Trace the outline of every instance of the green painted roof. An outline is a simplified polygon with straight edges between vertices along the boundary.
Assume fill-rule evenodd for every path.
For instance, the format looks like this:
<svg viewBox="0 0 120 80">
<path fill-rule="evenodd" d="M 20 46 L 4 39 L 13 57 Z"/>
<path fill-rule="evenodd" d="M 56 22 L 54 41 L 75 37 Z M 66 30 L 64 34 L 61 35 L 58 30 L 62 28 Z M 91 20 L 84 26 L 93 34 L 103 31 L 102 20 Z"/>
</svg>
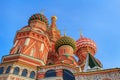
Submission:
<svg viewBox="0 0 120 80">
<path fill-rule="evenodd" d="M 90 68 L 92 68 L 96 66 L 102 68 L 101 64 L 99 64 L 93 56 L 89 53 L 88 54 L 88 64 Z"/>
</svg>

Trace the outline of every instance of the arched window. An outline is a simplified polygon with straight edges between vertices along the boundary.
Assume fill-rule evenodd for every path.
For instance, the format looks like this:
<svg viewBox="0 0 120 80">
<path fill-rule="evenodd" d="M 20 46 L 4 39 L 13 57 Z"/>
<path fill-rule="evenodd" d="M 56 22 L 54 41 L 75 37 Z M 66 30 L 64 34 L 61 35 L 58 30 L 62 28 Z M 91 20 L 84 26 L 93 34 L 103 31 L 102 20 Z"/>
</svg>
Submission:
<svg viewBox="0 0 120 80">
<path fill-rule="evenodd" d="M 64 68 L 63 73 L 63 80 L 75 80 L 75 78 L 73 74 L 73 73 L 68 70 L 65 70 Z"/>
<path fill-rule="evenodd" d="M 45 75 L 45 77 L 56 77 L 56 71 L 54 70 L 48 70 Z"/>
<path fill-rule="evenodd" d="M 22 75 L 20 75 L 26 77 L 27 75 L 27 70 L 25 68 L 22 72 Z"/>
<path fill-rule="evenodd" d="M 30 78 L 34 79 L 35 77 L 35 72 L 33 70 L 30 74 Z"/>
<path fill-rule="evenodd" d="M 54 65 L 52 63 L 48 63 L 48 65 Z"/>
<path fill-rule="evenodd" d="M 8 67 L 5 73 L 6 73 L 6 74 L 10 72 L 11 68 L 11 66 L 8 66 Z"/>
<path fill-rule="evenodd" d="M 13 73 L 14 74 L 18 75 L 20 70 L 19 67 L 15 67 Z"/>
<path fill-rule="evenodd" d="M 3 74 L 4 70 L 4 67 L 0 67 L 0 74 Z"/>
</svg>

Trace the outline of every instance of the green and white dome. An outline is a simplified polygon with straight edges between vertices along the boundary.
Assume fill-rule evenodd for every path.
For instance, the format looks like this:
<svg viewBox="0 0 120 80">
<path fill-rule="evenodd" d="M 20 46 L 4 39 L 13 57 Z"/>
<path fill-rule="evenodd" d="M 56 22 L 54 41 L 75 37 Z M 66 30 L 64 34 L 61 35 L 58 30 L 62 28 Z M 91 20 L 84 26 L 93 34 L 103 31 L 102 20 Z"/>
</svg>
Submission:
<svg viewBox="0 0 120 80">
<path fill-rule="evenodd" d="M 35 20 L 39 20 L 43 22 L 48 26 L 48 19 L 46 18 L 47 17 L 42 14 L 38 13 L 33 15 L 29 18 L 28 23 L 30 23 L 30 21 Z"/>
<path fill-rule="evenodd" d="M 72 47 L 74 51 L 76 48 L 76 44 L 75 40 L 67 36 L 64 36 L 62 37 L 56 41 L 55 46 L 55 50 L 58 51 L 58 48 L 62 46 L 63 45 L 68 45 Z"/>
</svg>

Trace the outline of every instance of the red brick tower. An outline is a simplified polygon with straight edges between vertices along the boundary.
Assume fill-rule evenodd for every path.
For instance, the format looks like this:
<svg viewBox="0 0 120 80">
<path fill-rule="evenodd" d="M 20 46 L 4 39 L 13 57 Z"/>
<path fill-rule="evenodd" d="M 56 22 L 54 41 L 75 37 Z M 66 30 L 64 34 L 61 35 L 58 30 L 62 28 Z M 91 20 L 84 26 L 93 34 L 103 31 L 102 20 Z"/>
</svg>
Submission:
<svg viewBox="0 0 120 80">
<path fill-rule="evenodd" d="M 56 23 L 57 17 L 56 16 L 52 16 L 51 19 L 51 24 L 47 31 L 47 33 L 48 33 L 51 44 L 51 46 L 48 56 L 47 65 L 54 64 L 55 64 L 55 62 L 58 58 L 58 54 L 55 53 L 55 42 L 61 37 L 60 32 L 57 28 Z"/>
<path fill-rule="evenodd" d="M 48 21 L 46 17 L 42 14 L 34 14 L 29 18 L 28 25 L 19 30 L 16 35 L 14 41 L 14 45 L 10 52 L 11 53 L 7 56 L 4 56 L 2 60 L 2 65 L 5 69 L 6 68 L 3 73 L 6 73 L 7 71 L 7 74 L 9 73 L 12 75 L 6 75 L 4 76 L 6 77 L 2 79 L 5 80 L 35 80 L 36 78 L 36 76 L 37 66 L 41 66 L 46 65 L 48 54 L 50 47 L 50 41 L 47 32 L 46 33 L 48 26 Z"/>
<path fill-rule="evenodd" d="M 44 15 L 40 14 L 36 14 L 32 16 L 31 16 L 29 20 L 29 25 L 24 27 L 20 30 L 17 33 L 14 41 L 14 45 L 10 53 L 11 54 L 22 54 L 33 57 L 40 60 L 42 61 L 38 64 L 40 65 L 45 65 L 46 63 L 48 53 L 50 46 L 50 42 L 48 37 L 46 33 L 46 30 L 48 26 L 48 22 L 46 17 Z"/>
<path fill-rule="evenodd" d="M 102 65 L 99 60 L 94 57 L 94 56 L 96 52 L 96 45 L 92 39 L 86 38 L 81 35 L 80 39 L 79 39 L 75 42 L 72 38 L 65 35 L 61 37 L 60 32 L 57 28 L 56 25 L 57 16 L 52 16 L 51 20 L 51 24 L 52 25 L 48 26 L 48 21 L 46 17 L 42 14 L 35 14 L 30 17 L 28 21 L 28 25 L 17 31 L 14 41 L 14 44 L 11 50 L 10 49 L 10 54 L 2 57 L 2 61 L 0 65 L 0 80 L 89 80 L 87 79 L 94 80 L 120 80 L 120 69 L 118 68 L 112 69 L 102 70 Z M 74 54 L 78 56 L 79 59 L 77 63 Z"/>
<path fill-rule="evenodd" d="M 75 53 L 78 57 L 79 58 L 78 65 L 80 65 L 83 70 L 85 63 L 88 51 L 90 53 L 92 53 L 90 54 L 94 56 L 96 52 L 97 48 L 95 42 L 92 40 L 88 38 L 86 38 L 82 35 L 81 34 L 80 39 L 77 40 L 76 43 L 77 46 L 76 53 Z"/>
<path fill-rule="evenodd" d="M 74 54 L 73 54 L 76 47 L 76 45 L 75 41 L 71 38 L 66 36 L 61 37 L 57 42 L 56 40 L 55 49 L 57 53 L 58 53 L 59 57 L 58 61 L 55 63 L 60 64 L 67 64 L 75 66 L 77 66 L 77 63 L 74 57 Z"/>
</svg>

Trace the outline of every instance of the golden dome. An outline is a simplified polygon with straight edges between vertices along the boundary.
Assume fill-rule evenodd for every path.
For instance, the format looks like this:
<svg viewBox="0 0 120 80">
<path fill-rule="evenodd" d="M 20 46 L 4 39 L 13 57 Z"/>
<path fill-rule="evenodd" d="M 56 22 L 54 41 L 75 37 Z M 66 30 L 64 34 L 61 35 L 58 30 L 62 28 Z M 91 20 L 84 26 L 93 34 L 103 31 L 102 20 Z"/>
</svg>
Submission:
<svg viewBox="0 0 120 80">
<path fill-rule="evenodd" d="M 57 17 L 56 16 L 52 16 L 51 19 L 54 20 L 52 19 L 57 20 Z"/>
</svg>

